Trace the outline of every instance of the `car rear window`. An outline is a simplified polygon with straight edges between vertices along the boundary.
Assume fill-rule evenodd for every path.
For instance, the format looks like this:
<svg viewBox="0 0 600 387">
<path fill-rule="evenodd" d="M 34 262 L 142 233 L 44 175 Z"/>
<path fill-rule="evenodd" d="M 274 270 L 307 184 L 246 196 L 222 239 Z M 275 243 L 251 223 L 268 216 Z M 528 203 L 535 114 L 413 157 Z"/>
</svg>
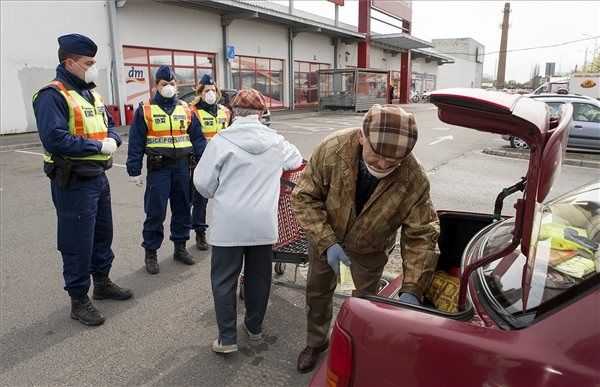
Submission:
<svg viewBox="0 0 600 387">
<path fill-rule="evenodd" d="M 531 253 L 536 257 L 528 263 L 534 262 L 533 276 L 529 288 L 523 288 L 523 270 L 529 261 L 518 249 L 511 255 L 482 268 L 479 273 L 491 305 L 500 315 L 508 317 L 512 324 L 520 327 L 528 325 L 541 315 L 543 311 L 555 308 L 578 295 L 577 289 L 587 288 L 586 284 L 597 282 L 600 278 L 600 184 L 596 184 L 573 195 L 568 195 L 540 208 L 537 225 L 534 231 Z M 495 233 L 490 233 L 486 244 L 493 248 L 503 236 L 508 239 L 508 235 L 496 235 L 509 232 L 510 227 L 498 227 Z M 528 291 L 527 305 L 523 305 L 523 291 Z"/>
</svg>

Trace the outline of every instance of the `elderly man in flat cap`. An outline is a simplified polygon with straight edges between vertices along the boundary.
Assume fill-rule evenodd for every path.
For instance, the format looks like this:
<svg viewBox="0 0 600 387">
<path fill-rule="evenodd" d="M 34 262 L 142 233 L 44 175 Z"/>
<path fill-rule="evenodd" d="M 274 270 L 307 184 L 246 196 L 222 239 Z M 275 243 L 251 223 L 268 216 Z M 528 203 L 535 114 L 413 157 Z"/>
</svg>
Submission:
<svg viewBox="0 0 600 387">
<path fill-rule="evenodd" d="M 161 247 L 164 237 L 164 222 L 166 218 L 168 203 L 171 208 L 170 238 L 174 245 L 173 259 L 186 265 L 192 265 L 196 263 L 186 248 L 186 244 L 189 239 L 191 226 L 190 203 L 191 198 L 190 165 L 193 155 L 197 160 L 201 155 L 206 144 L 198 119 L 185 102 L 177 98 L 177 86 L 175 74 L 169 66 L 164 65 L 159 67 L 155 74 L 156 92 L 151 101 L 142 102 L 136 110 L 129 134 L 128 155 L 126 165 L 130 181 L 141 187 L 143 183 L 142 172 L 143 158 L 146 154 L 147 168 L 147 184 L 144 196 L 144 208 L 146 215 L 142 230 L 145 267 L 148 273 L 154 275 L 159 273 L 159 268 L 157 251 Z"/>
<path fill-rule="evenodd" d="M 56 70 L 56 78 L 33 96 L 33 104 L 39 135 L 46 153 L 44 160 L 44 171 L 51 180 L 51 192 L 58 219 L 58 249 L 62 254 L 65 289 L 71 298 L 71 317 L 86 325 L 101 325 L 105 319 L 89 300 L 90 273 L 94 281 L 93 299 L 127 300 L 132 296 L 132 292 L 116 285 L 108 277 L 114 256 L 111 248 L 113 235 L 110 186 L 104 171 L 112 166 L 112 155 L 121 144 L 121 140 L 105 107 L 101 97 L 95 90 L 98 74 L 95 57 L 97 50 L 96 44 L 90 38 L 77 34 L 59 36 L 58 56 L 60 63 Z"/>
<path fill-rule="evenodd" d="M 272 259 L 272 246 L 278 239 L 277 209 L 280 187 L 280 178 L 283 171 L 296 169 L 302 165 L 302 158 L 297 148 L 274 131 L 260 122 L 260 117 L 266 109 L 264 97 L 257 90 L 247 89 L 239 92 L 232 101 L 233 117 L 232 125 L 216 134 L 209 143 L 194 172 L 194 183 L 199 193 L 212 201 L 212 221 L 207 240 L 212 247 L 211 281 L 219 333 L 211 348 L 218 353 L 228 353 L 237 351 L 236 290 L 239 275 L 244 265 L 244 276 L 246 314 L 243 325 L 249 339 L 256 342 L 262 340 L 262 326 L 267 307 L 271 283 Z"/>
<path fill-rule="evenodd" d="M 299 356 L 297 366 L 299 372 L 308 372 L 314 368 L 321 353 L 328 347 L 328 333 L 332 315 L 332 300 L 340 263 L 349 266 L 356 290 L 354 294 L 375 294 L 389 254 L 395 243 L 397 231 L 401 229 L 401 247 L 404 277 L 399 300 L 418 305 L 431 281 L 438 258 L 437 241 L 439 233 L 439 221 L 430 199 L 428 177 L 412 152 L 417 139 L 417 129 L 414 116 L 399 107 L 374 105 L 364 117 L 362 128 L 339 131 L 326 138 L 315 150 L 293 194 L 293 205 L 299 222 L 305 230 L 309 240 L 309 267 L 306 292 L 307 312 L 307 345 Z"/>
</svg>

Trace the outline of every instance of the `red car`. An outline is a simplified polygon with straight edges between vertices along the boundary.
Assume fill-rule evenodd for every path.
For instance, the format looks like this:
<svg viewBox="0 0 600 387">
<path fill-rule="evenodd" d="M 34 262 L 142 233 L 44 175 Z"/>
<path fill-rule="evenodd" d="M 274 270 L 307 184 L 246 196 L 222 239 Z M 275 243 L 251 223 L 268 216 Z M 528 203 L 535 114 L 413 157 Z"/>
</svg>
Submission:
<svg viewBox="0 0 600 387">
<path fill-rule="evenodd" d="M 572 120 L 572 105 L 565 104 L 558 119 L 551 118 L 544 103 L 522 96 L 471 89 L 449 89 L 431 93 L 431 100 L 438 108 L 439 118 L 446 123 L 494 133 L 517 136 L 527 142 L 531 150 L 527 175 L 498 195 L 494 214 L 441 211 L 440 257 L 435 277 L 455 279 L 456 287 L 446 286 L 437 302 L 445 296 L 454 302 L 454 311 L 446 305 L 441 311 L 430 299 L 421 306 L 404 305 L 397 296 L 403 278 L 394 279 L 375 296 L 346 299 L 333 326 L 329 354 L 311 380 L 312 387 L 329 386 L 420 386 L 432 387 L 449 386 L 507 386 L 511 387 L 554 386 L 600 386 L 600 201 L 600 182 L 577 190 L 543 205 L 559 170 Z M 514 217 L 501 216 L 503 198 L 521 191 L 516 201 Z"/>
</svg>

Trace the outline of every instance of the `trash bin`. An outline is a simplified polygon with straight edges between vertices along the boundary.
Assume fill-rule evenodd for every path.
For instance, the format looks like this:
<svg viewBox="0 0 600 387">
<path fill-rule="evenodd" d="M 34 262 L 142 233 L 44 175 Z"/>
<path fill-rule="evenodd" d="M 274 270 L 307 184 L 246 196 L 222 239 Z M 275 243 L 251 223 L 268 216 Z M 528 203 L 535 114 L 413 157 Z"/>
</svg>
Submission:
<svg viewBox="0 0 600 387">
<path fill-rule="evenodd" d="M 132 123 L 134 115 L 134 110 L 133 105 L 129 104 L 124 106 L 125 110 L 125 123 L 126 125 L 130 125 Z"/>
<path fill-rule="evenodd" d="M 107 105 L 106 107 L 112 119 L 115 126 L 121 126 L 121 121 L 119 107 L 116 105 Z"/>
</svg>

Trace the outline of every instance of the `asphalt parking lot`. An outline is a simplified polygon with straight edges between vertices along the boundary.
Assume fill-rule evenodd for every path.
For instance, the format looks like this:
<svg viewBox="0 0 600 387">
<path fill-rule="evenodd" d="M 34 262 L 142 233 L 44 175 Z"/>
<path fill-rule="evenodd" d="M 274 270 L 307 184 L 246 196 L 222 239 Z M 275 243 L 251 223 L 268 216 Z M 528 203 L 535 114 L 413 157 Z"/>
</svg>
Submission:
<svg viewBox="0 0 600 387">
<path fill-rule="evenodd" d="M 225 357 L 216 355 L 209 348 L 217 332 L 209 280 L 210 264 L 209 255 L 189 248 L 199 263 L 191 267 L 180 265 L 172 261 L 172 247 L 167 240 L 160 251 L 161 274 L 151 277 L 143 270 L 143 251 L 140 246 L 143 217 L 143 189 L 129 183 L 124 168 L 126 153 L 126 144 L 116 154 L 114 167 L 108 173 L 111 184 L 115 235 L 113 247 L 116 257 L 111 277 L 120 285 L 133 288 L 135 299 L 121 303 L 105 301 L 96 304 L 108 318 L 104 326 L 87 328 L 69 319 L 68 297 L 62 289 L 61 263 L 56 248 L 56 219 L 50 196 L 49 183 L 42 171 L 41 147 L 0 151 L 0 386 L 139 386 L 306 386 L 311 375 L 299 375 L 295 369 L 296 356 L 304 345 L 304 293 L 302 289 L 278 285 L 273 286 L 265 327 L 266 340 L 258 346 L 249 344 L 240 331 L 240 353 Z M 522 177 L 528 165 L 526 160 L 494 156 L 482 153 L 485 147 L 499 147 L 505 143 L 498 136 L 446 125 L 439 121 L 432 105 L 420 105 L 414 108 L 420 130 L 419 141 L 415 151 L 430 176 L 433 202 L 437 208 L 482 212 L 491 212 L 496 194 Z M 337 129 L 359 126 L 362 116 L 353 114 L 273 116 L 273 127 L 298 146 L 306 159 L 323 137 Z M 562 167 L 562 173 L 550 196 L 555 197 L 578 186 L 598 180 L 598 169 L 566 165 Z M 292 271 L 289 266 L 282 280 L 289 283 Z M 512 207 L 508 201 L 504 208 L 509 215 Z"/>
</svg>

